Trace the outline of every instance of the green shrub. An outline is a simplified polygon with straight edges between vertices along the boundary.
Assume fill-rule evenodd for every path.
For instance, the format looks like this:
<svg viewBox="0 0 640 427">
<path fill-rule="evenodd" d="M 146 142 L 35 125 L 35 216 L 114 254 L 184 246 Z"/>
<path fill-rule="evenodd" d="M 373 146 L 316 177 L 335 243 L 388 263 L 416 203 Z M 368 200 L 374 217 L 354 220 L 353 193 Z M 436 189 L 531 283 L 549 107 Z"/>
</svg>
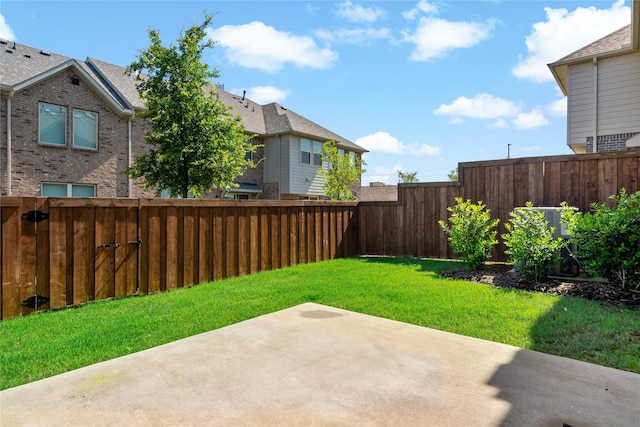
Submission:
<svg viewBox="0 0 640 427">
<path fill-rule="evenodd" d="M 480 200 L 476 205 L 457 196 L 455 206 L 446 208 L 451 214 L 449 218 L 451 224 L 450 228 L 443 220 L 438 221 L 444 232 L 448 234 L 454 252 L 467 263 L 470 269 L 479 269 L 490 257 L 492 248 L 498 243 L 496 238 L 497 234 L 496 227 L 500 219 L 491 219 L 490 212 Z"/>
<path fill-rule="evenodd" d="M 640 191 L 628 196 L 624 188 L 618 194 L 609 197 L 617 202 L 617 206 L 613 208 L 606 204 L 599 204 L 595 203 L 591 205 L 591 212 L 581 213 L 563 203 L 562 221 L 567 227 L 568 232 L 572 235 L 571 241 L 577 245 L 577 256 L 586 268 L 627 290 L 640 290 Z"/>
<path fill-rule="evenodd" d="M 547 276 L 552 263 L 559 257 L 559 252 L 566 243 L 562 238 L 552 238 L 556 227 L 550 227 L 542 210 L 534 207 L 531 202 L 527 202 L 526 207 L 517 209 L 511 212 L 509 222 L 504 225 L 508 232 L 502 236 L 507 249 L 505 253 L 509 255 L 509 261 L 514 263 L 514 269 L 524 277 L 533 280 L 540 280 Z"/>
</svg>

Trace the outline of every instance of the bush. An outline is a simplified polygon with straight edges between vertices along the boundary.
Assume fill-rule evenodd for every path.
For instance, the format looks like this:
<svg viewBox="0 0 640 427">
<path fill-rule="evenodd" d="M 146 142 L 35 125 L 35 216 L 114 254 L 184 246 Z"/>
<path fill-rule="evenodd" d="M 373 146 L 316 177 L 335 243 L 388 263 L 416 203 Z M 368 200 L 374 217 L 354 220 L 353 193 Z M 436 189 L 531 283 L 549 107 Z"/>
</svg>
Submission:
<svg viewBox="0 0 640 427">
<path fill-rule="evenodd" d="M 540 280 L 547 276 L 552 263 L 558 258 L 561 248 L 567 244 L 562 238 L 552 238 L 556 227 L 549 227 L 549 223 L 545 218 L 544 212 L 533 206 L 531 202 L 527 202 L 526 207 L 517 209 L 511 212 L 509 222 L 505 224 L 508 233 L 501 235 L 508 249 L 504 252 L 509 255 L 509 261 L 514 263 L 514 270 L 526 278 L 533 280 Z"/>
<path fill-rule="evenodd" d="M 599 204 L 595 203 L 591 205 L 591 212 L 584 213 L 576 212 L 564 202 L 563 206 L 562 219 L 572 237 L 571 241 L 577 245 L 577 256 L 589 270 L 628 290 L 640 290 L 640 191 L 628 196 L 624 188 L 618 194 L 609 197 L 617 202 L 617 206 L 613 208 L 606 204 Z"/>
<path fill-rule="evenodd" d="M 451 214 L 449 218 L 451 228 L 442 220 L 438 221 L 444 232 L 448 234 L 454 252 L 467 263 L 470 269 L 478 269 L 489 259 L 492 248 L 498 243 L 496 238 L 497 234 L 496 227 L 500 219 L 491 219 L 490 212 L 481 201 L 473 205 L 469 199 L 465 201 L 457 196 L 455 206 L 446 208 Z"/>
</svg>

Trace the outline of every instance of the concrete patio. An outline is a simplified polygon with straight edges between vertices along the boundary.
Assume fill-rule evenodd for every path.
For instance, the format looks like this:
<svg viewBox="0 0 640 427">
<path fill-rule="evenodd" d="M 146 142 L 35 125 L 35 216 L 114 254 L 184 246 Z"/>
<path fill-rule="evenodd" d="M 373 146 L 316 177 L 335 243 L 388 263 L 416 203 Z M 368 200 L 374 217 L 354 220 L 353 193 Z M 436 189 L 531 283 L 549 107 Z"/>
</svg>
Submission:
<svg viewBox="0 0 640 427">
<path fill-rule="evenodd" d="M 640 419 L 640 375 L 509 346 L 314 304 L 308 303 L 189 338 L 0 392 L 1 426 L 137 426 L 273 426 L 288 425 L 301 426 L 328 425 L 361 426 L 637 426 Z"/>
</svg>

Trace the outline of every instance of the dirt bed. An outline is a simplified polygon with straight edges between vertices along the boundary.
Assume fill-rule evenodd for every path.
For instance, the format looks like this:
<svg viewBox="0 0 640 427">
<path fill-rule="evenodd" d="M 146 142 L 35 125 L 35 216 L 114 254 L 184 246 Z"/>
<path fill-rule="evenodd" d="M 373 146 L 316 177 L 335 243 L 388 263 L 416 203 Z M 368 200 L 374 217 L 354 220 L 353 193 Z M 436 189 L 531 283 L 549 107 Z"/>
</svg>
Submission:
<svg viewBox="0 0 640 427">
<path fill-rule="evenodd" d="M 523 278 L 511 270 L 505 271 L 505 267 L 490 267 L 486 270 L 477 270 L 473 271 L 463 270 L 454 270 L 442 272 L 443 276 L 492 285 L 497 287 L 518 289 L 572 297 L 581 297 L 587 299 L 617 306 L 621 306 L 635 310 L 640 310 L 640 293 L 625 291 L 611 284 L 590 280 L 582 280 L 578 278 L 574 280 L 550 278 L 541 283 Z"/>
</svg>

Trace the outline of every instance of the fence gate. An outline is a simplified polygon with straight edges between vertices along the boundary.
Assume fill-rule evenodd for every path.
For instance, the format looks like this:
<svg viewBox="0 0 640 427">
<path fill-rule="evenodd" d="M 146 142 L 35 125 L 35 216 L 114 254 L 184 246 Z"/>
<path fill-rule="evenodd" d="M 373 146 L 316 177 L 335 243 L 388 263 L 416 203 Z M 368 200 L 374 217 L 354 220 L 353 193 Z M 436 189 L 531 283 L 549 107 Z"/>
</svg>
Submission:
<svg viewBox="0 0 640 427">
<path fill-rule="evenodd" d="M 131 295 L 137 293 L 138 255 L 139 239 L 137 233 L 137 200 L 104 200 L 4 197 L 0 206 L 0 239 L 0 278 L 2 285 L 0 292 L 1 318 L 6 319 L 29 314 L 41 309 L 58 308 L 104 298 Z"/>
<path fill-rule="evenodd" d="M 139 241 L 137 234 L 137 200 L 117 199 L 49 199 L 50 216 L 49 233 L 51 245 L 49 255 L 50 268 L 51 308 L 84 303 L 89 301 L 135 294 L 137 290 L 137 256 Z"/>
<path fill-rule="evenodd" d="M 32 313 L 36 310 L 48 307 L 49 295 L 47 267 L 41 260 L 43 252 L 48 242 L 47 203 L 46 199 L 38 198 L 7 197 L 2 199 L 0 206 L 0 220 L 2 224 L 0 228 L 0 280 L 2 284 L 0 292 L 1 315 L 2 319 L 6 319 Z"/>
</svg>

